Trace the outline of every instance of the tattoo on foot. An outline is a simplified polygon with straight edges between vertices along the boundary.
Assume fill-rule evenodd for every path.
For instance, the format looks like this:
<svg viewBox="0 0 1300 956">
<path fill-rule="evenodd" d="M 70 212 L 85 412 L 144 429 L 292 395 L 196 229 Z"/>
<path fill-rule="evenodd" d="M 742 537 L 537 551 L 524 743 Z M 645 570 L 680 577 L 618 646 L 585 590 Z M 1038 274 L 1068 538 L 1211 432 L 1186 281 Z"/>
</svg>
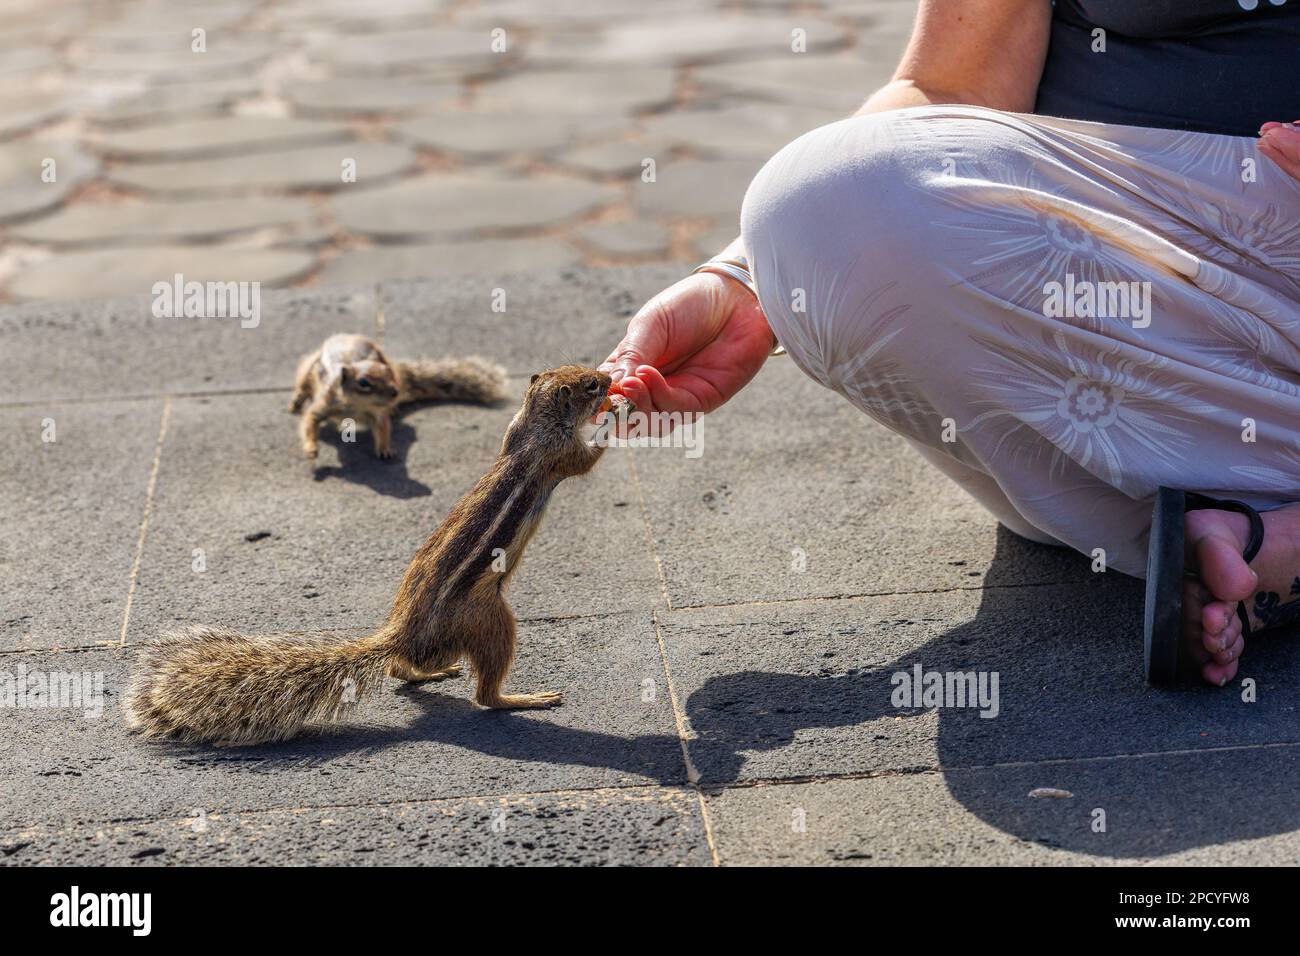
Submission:
<svg viewBox="0 0 1300 956">
<path fill-rule="evenodd" d="M 1282 603 L 1278 592 L 1258 592 L 1254 598 L 1253 614 L 1265 628 L 1280 626 L 1300 622 L 1300 599 Z M 1291 585 L 1291 594 L 1300 593 L 1300 576 Z"/>
</svg>

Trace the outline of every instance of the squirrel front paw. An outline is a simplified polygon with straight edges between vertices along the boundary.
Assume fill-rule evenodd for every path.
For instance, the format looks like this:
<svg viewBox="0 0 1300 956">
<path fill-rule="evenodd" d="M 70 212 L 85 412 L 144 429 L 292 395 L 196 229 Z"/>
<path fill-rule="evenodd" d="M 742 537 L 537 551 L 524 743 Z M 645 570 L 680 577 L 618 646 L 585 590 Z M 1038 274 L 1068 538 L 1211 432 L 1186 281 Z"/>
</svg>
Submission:
<svg viewBox="0 0 1300 956">
<path fill-rule="evenodd" d="M 314 444 L 312 445 L 303 445 L 303 455 L 309 459 L 316 459 L 318 456 L 318 446 Z"/>
</svg>

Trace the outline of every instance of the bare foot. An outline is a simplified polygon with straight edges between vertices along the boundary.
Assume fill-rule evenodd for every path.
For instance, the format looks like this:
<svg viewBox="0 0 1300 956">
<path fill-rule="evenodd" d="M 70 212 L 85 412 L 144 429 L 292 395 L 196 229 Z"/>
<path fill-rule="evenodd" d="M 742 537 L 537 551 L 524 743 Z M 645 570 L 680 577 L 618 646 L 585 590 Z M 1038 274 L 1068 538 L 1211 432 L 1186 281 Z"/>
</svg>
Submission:
<svg viewBox="0 0 1300 956">
<path fill-rule="evenodd" d="M 1198 578 L 1185 578 L 1182 604 L 1184 645 L 1206 681 L 1221 687 L 1236 676 L 1244 644 L 1241 622 L 1237 613 L 1238 602 L 1246 601 L 1252 634 L 1274 627 L 1300 622 L 1300 504 L 1262 513 L 1265 533 L 1261 551 L 1248 566 L 1241 556 L 1249 540 L 1249 522 L 1245 514 L 1216 510 L 1193 510 L 1185 516 L 1186 566 L 1197 569 Z"/>
</svg>

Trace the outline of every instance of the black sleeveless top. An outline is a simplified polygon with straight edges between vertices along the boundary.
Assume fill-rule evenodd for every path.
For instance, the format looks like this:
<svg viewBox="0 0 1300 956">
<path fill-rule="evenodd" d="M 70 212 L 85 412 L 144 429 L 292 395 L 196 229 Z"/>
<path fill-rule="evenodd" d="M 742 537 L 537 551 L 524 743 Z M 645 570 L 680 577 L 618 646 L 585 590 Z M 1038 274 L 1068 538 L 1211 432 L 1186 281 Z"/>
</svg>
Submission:
<svg viewBox="0 0 1300 956">
<path fill-rule="evenodd" d="M 1254 136 L 1264 121 L 1300 121 L 1300 0 L 1055 0 L 1049 51 L 1034 113 L 1109 123 Z M 1100 41 L 1093 31 L 1104 29 L 1105 52 L 1093 51 Z"/>
</svg>

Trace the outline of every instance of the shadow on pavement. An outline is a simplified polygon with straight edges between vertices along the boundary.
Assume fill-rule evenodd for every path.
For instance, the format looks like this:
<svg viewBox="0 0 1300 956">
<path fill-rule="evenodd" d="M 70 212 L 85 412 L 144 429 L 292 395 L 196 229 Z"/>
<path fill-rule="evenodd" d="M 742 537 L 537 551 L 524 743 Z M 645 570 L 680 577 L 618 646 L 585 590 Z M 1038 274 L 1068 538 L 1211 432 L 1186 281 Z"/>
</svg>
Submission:
<svg viewBox="0 0 1300 956">
<path fill-rule="evenodd" d="M 393 424 L 393 449 L 396 456 L 387 460 L 379 459 L 374 453 L 373 439 L 368 431 L 359 428 L 354 442 L 345 442 L 338 431 L 332 426 L 323 427 L 320 434 L 321 443 L 330 445 L 337 450 L 339 462 L 337 466 L 324 465 L 313 468 L 313 480 L 339 479 L 367 487 L 379 494 L 400 499 L 407 499 L 431 495 L 431 488 L 410 476 L 406 466 L 406 454 L 416 437 L 416 429 L 398 417 Z"/>
<path fill-rule="evenodd" d="M 697 737 L 690 749 L 706 790 L 719 790 L 741 777 L 747 752 L 780 750 L 794 744 L 797 733 L 815 728 L 848 727 L 883 718 L 896 727 L 895 717 L 923 711 L 895 709 L 890 703 L 895 673 L 921 671 L 1000 671 L 1000 712 L 989 720 L 973 708 L 939 708 L 936 749 L 950 795 L 984 822 L 1022 840 L 1088 854 L 1116 857 L 1153 855 L 1271 835 L 1300 828 L 1300 807 L 1294 785 L 1300 774 L 1300 748 L 1267 745 L 1297 741 L 1298 660 L 1294 635 L 1257 640 L 1241 673 L 1257 678 L 1258 701 L 1245 704 L 1240 685 L 1218 689 L 1193 685 L 1172 690 L 1148 689 L 1141 675 L 1141 582 L 1110 574 L 1091 588 L 1084 615 L 1066 617 L 1047 608 L 1027 612 L 1024 592 L 1014 588 L 987 588 L 975 617 L 882 668 L 837 678 L 749 671 L 711 679 L 690 695 L 685 708 Z M 984 581 L 1006 579 L 1007 561 L 1031 560 L 1041 548 L 1000 529 L 997 552 Z M 1045 787 L 1068 791 L 1075 796 L 1059 799 L 1029 798 L 1029 790 Z M 861 747 L 871 747 L 871 735 L 860 733 Z M 826 748 L 844 745 L 840 734 Z"/>
<path fill-rule="evenodd" d="M 1141 680 L 1141 582 L 1109 574 L 1085 590 L 1082 613 L 1038 606 L 1022 587 L 989 587 L 975 617 L 884 667 L 830 677 L 747 670 L 706 680 L 684 703 L 695 737 L 689 749 L 705 792 L 717 792 L 743 778 L 748 754 L 791 749 L 780 776 L 810 775 L 799 747 L 807 747 L 821 766 L 835 759 L 834 748 L 871 748 L 880 731 L 900 734 L 897 716 L 916 716 L 925 710 L 893 708 L 893 675 L 921 665 L 923 670 L 999 671 L 999 714 L 988 720 L 975 708 L 939 708 L 936 750 L 949 794 L 980 820 L 1020 840 L 1097 856 L 1151 856 L 1277 834 L 1300 828 L 1295 786 L 1300 750 L 1294 747 L 1299 665 L 1294 637 L 1258 641 L 1242 671 L 1258 681 L 1258 703 L 1244 703 L 1240 686 L 1153 691 Z M 404 689 L 424 710 L 410 726 L 381 731 L 341 729 L 295 745 L 296 756 L 280 758 L 273 747 L 241 751 L 267 768 L 281 759 L 297 762 L 304 742 L 318 759 L 378 750 L 419 737 L 505 760 L 608 769 L 680 786 L 686 778 L 678 740 L 674 735 L 617 736 L 504 712 L 487 714 L 461 696 L 427 687 Z M 1032 560 L 1038 548 L 1003 531 L 985 580 L 1008 580 L 1006 562 Z M 845 734 L 796 744 L 800 731 L 861 727 L 846 745 Z M 1030 799 L 1031 788 L 1069 790 L 1073 798 Z M 883 765 L 882 773 L 928 770 Z"/>
</svg>

